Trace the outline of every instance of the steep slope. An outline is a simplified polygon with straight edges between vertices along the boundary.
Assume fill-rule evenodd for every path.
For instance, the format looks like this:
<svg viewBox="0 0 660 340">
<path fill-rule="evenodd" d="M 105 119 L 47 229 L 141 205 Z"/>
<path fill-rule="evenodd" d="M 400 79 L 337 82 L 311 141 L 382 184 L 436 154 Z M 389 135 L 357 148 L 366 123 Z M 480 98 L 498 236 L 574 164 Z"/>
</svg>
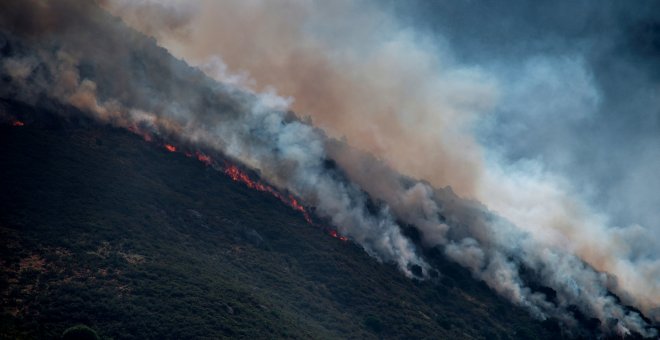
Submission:
<svg viewBox="0 0 660 340">
<path fill-rule="evenodd" d="M 0 111 L 0 115 L 26 120 L 28 129 L 56 117 L 84 125 L 65 125 L 98 129 L 84 119 L 106 123 L 171 143 L 215 151 L 249 165 L 276 186 L 293 193 L 321 217 L 377 259 L 396 264 L 399 270 L 410 277 L 425 275 L 440 282 L 440 288 L 459 286 L 472 297 L 465 298 L 491 309 L 490 292 L 455 265 L 446 261 L 445 253 L 506 298 L 540 318 L 558 318 L 573 334 L 624 335 L 631 331 L 656 336 L 649 323 L 610 292 L 613 281 L 561 247 L 548 247 L 479 203 L 459 198 L 450 188 L 436 189 L 420 179 L 407 178 L 351 149 L 350 145 L 330 140 L 324 132 L 291 114 L 286 100 L 269 92 L 258 93 L 208 78 L 200 71 L 173 57 L 153 39 L 134 31 L 90 2 L 64 0 L 53 2 L 10 0 L 0 12 L 0 84 L 0 98 L 15 100 Z M 110 219 L 97 213 L 117 209 L 110 220 L 112 227 L 154 222 L 168 232 L 169 248 L 188 242 L 169 230 L 182 225 L 241 225 L 245 219 L 222 215 L 211 222 L 204 220 L 218 211 L 244 211 L 237 206 L 259 205 L 248 197 L 235 206 L 206 206 L 205 210 L 180 200 L 193 190 L 195 204 L 221 195 L 195 176 L 187 176 L 185 187 L 178 187 L 182 171 L 141 173 L 142 180 L 119 174 L 135 160 L 149 162 L 152 156 L 133 153 L 137 148 L 126 145 L 131 154 L 121 154 L 121 163 L 112 166 L 101 183 L 117 183 L 122 187 L 107 189 L 86 177 L 106 168 L 62 173 L 82 178 L 64 187 L 58 184 L 55 203 L 31 202 L 30 209 L 40 211 L 38 204 L 55 204 L 55 211 L 70 216 L 86 215 L 94 225 Z M 397 313 L 369 315 L 360 302 L 341 305 L 342 313 L 348 313 L 345 322 L 383 332 L 401 329 L 400 334 L 413 335 L 411 330 L 397 326 L 400 310 L 387 306 Z M 125 244 L 101 240 L 84 252 L 105 259 L 111 256 L 134 265 L 150 263 L 147 259 L 162 256 L 124 249 Z M 272 251 L 272 241 L 251 223 L 225 240 L 245 242 Z M 333 283 L 332 297 L 350 299 L 342 286 L 362 286 L 333 272 L 340 282 Z M 42 197 L 41 187 L 8 190 L 9 195 Z M 23 269 L 44 267 L 42 257 L 24 257 Z M 268 294 L 296 301 L 301 292 Z M 470 327 L 484 327 L 467 312 L 463 316 Z M 62 216 L 53 214 L 40 220 L 43 226 Z M 288 208 L 268 195 L 259 195 L 262 200 Z M 7 204 L 7 216 L 22 209 Z M 292 239 L 291 245 L 310 244 L 307 240 Z M 319 268 L 312 267 L 310 277 L 317 280 Z M 106 148 L 102 137 L 90 144 Z M 52 178 L 53 183 L 67 183 L 73 179 Z M 386 301 L 376 289 L 374 301 Z M 96 199 L 90 202 L 104 206 L 87 207 L 89 197 Z M 304 282 L 302 273 L 295 273 L 296 282 Z M 262 222 L 269 222 L 271 216 L 260 214 Z M 336 325 L 319 324 L 325 329 L 335 329 Z M 34 146 L 27 144 L 22 152 L 30 152 Z M 391 280 L 391 276 L 377 276 L 379 280 Z M 308 315 L 295 309 L 291 315 Z M 245 323 L 232 331 L 248 329 Z M 13 284 L 17 279 L 15 275 L 6 279 Z M 437 289 L 433 292 L 447 293 L 450 289 Z M 128 168 L 142 171 L 141 164 Z M 305 324 L 295 318 L 291 325 Z M 106 197 L 116 205 L 106 206 Z M 185 159 L 180 153 L 168 155 Z M 443 276 L 433 276 L 437 268 Z M 164 151 L 161 143 L 154 150 Z M 231 279 L 239 275 L 228 271 Z M 277 225 L 280 234 L 287 230 Z M 346 275 L 365 272 L 359 269 Z M 430 299 L 439 304 L 447 301 Z"/>
<path fill-rule="evenodd" d="M 306 223 L 302 215 L 266 193 L 254 191 L 196 160 L 166 150 L 124 130 L 84 123 L 63 124 L 56 120 L 44 119 L 17 127 L 5 122 L 0 128 L 0 209 L 1 257 L 2 338 L 54 338 L 66 328 L 81 322 L 95 328 L 103 337 L 122 338 L 379 338 L 556 338 L 561 335 L 552 323 L 541 323 L 499 297 L 457 265 L 437 259 L 442 274 L 437 280 L 420 282 L 407 279 L 394 266 L 378 263 L 355 244 L 330 237 L 327 233 Z M 7 112 L 48 116 L 44 111 L 6 101 L 2 104 Z"/>
</svg>

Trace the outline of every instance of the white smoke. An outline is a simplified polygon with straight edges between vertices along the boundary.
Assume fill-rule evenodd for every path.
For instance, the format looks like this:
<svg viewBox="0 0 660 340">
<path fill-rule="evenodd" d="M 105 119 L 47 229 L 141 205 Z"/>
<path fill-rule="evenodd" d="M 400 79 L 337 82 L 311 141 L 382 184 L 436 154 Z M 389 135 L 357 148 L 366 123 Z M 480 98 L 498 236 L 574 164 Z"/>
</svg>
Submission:
<svg viewBox="0 0 660 340">
<path fill-rule="evenodd" d="M 617 289 L 610 276 L 595 270 L 575 255 L 568 244 L 554 243 L 549 236 L 540 237 L 517 227 L 495 215 L 478 203 L 461 199 L 448 189 L 435 190 L 426 183 L 414 181 L 403 177 L 372 157 L 350 149 L 340 143 L 332 143 L 329 149 L 334 158 L 347 170 L 350 177 L 374 197 L 387 202 L 396 216 L 403 221 L 415 225 L 421 231 L 423 243 L 429 246 L 439 245 L 443 247 L 447 256 L 469 269 L 477 277 L 485 281 L 490 287 L 516 304 L 523 306 L 540 319 L 554 317 L 570 325 L 575 324 L 568 310 L 577 305 L 581 312 L 599 319 L 603 324 L 625 333 L 632 331 L 650 335 L 645 329 L 645 323 L 638 314 L 626 311 L 608 291 Z M 519 274 L 524 271 L 532 271 L 535 280 L 557 292 L 556 301 L 552 301 L 545 295 L 532 289 Z M 375 175 L 381 180 L 377 182 L 371 179 Z M 615 324 L 609 320 L 618 320 Z"/>
<path fill-rule="evenodd" d="M 553 127 L 591 119 L 602 101 L 584 60 L 575 52 L 559 57 L 536 56 L 513 65 L 494 62 L 485 66 L 461 65 L 452 55 L 449 44 L 437 37 L 433 39 L 400 24 L 390 14 L 368 2 L 335 2 L 329 5 L 319 2 L 286 2 L 284 6 L 262 1 L 223 4 L 202 0 L 195 2 L 201 12 L 190 11 L 188 4 L 167 0 L 132 2 L 114 0 L 107 3 L 107 8 L 123 17 L 130 24 L 157 38 L 161 45 L 193 63 L 220 55 L 232 68 L 252 77 L 251 87 L 270 85 L 295 98 L 294 111 L 310 115 L 315 122 L 335 136 L 345 136 L 350 144 L 372 153 L 401 173 L 426 180 L 436 187 L 449 185 L 461 195 L 478 199 L 494 212 L 512 222 L 534 241 L 528 249 L 549 247 L 561 254 L 574 254 L 598 270 L 607 272 L 617 278 L 608 287 L 629 303 L 649 313 L 660 305 L 660 259 L 655 253 L 648 257 L 635 256 L 623 242 L 646 229 L 637 226 L 614 227 L 607 216 L 592 209 L 584 200 L 585 194 L 566 179 L 547 170 L 542 159 L 524 159 L 511 164 L 499 151 L 480 144 L 474 134 L 474 123 L 487 124 L 490 118 L 488 112 L 500 110 L 527 117 L 541 117 L 554 139 L 561 139 L 562 129 Z M 352 172 L 355 162 L 342 163 L 352 179 L 372 195 L 386 201 L 397 217 L 417 226 L 423 233 L 426 245 L 445 244 L 448 224 L 434 218 L 432 200 L 419 201 L 423 188 L 397 187 L 382 191 L 382 177 L 372 175 L 371 164 Z M 158 12 L 164 9 L 171 13 L 190 12 L 189 22 L 179 22 L 176 32 L 152 25 L 147 28 L 133 15 L 139 11 Z M 501 237 L 515 244 L 520 233 L 509 235 L 496 229 L 478 240 Z M 576 160 L 562 158 L 566 153 L 549 151 L 555 163 L 570 163 Z M 509 122 L 506 130 L 526 129 L 523 118 Z M 498 287 L 497 276 L 482 276 L 493 287 Z M 483 228 L 471 228 L 471 233 L 484 234 Z M 409 207 L 411 197 L 417 198 L 416 207 Z M 242 44 L 246 37 L 259 44 Z M 542 131 L 528 138 L 545 138 Z M 518 283 L 513 274 L 505 282 Z M 656 239 L 648 230 L 646 239 Z M 563 139 L 570 140 L 574 137 L 566 134 Z M 579 268 L 572 275 L 582 275 Z M 647 249 L 656 249 L 653 242 Z"/>
<path fill-rule="evenodd" d="M 205 1 L 191 7 L 185 2 L 160 3 L 151 1 L 134 3 L 118 2 L 122 15 L 130 15 L 165 11 L 171 15 L 146 15 L 139 18 L 174 18 L 160 22 L 143 21 L 141 29 L 175 45 L 177 51 L 197 54 L 190 62 L 221 83 L 213 83 L 197 74 L 187 73 L 182 65 L 163 63 L 156 52 L 125 50 L 124 38 L 141 47 L 144 42 L 113 27 L 100 30 L 108 35 L 98 45 L 89 42 L 100 37 L 74 29 L 46 29 L 35 37 L 9 43 L 26 46 L 18 55 L 3 59 L 3 69 L 11 78 L 11 87 L 0 90 L 1 96 L 13 96 L 30 103 L 42 95 L 75 107 L 101 121 L 128 128 L 140 127 L 212 148 L 251 167 L 276 186 L 291 191 L 377 259 L 395 263 L 410 277 L 413 264 L 428 269 L 410 240 L 403 236 L 396 219 L 419 228 L 424 247 L 440 246 L 448 255 L 509 300 L 529 309 L 538 318 L 556 317 L 569 324 L 574 323 L 568 309 L 576 305 L 583 313 L 599 319 L 604 329 L 653 335 L 639 315 L 627 310 L 608 293 L 609 289 L 647 312 L 658 306 L 657 262 L 641 267 L 639 262 L 625 262 L 628 249 L 618 244 L 644 234 L 639 226 L 609 232 L 606 219 L 592 212 L 572 192 L 564 180 L 544 170 L 541 161 L 510 165 L 482 149 L 470 131 L 472 122 L 495 105 L 498 97 L 515 107 L 510 98 L 525 98 L 526 85 L 504 92 L 496 76 L 434 56 L 435 49 L 419 36 L 376 20 L 347 38 L 330 34 L 316 3 L 289 4 L 290 11 L 270 10 L 272 5 L 258 1 L 237 5 L 241 15 L 277 23 L 297 15 L 302 20 L 285 25 L 286 37 L 277 30 L 268 33 L 293 44 L 293 56 L 270 51 L 263 57 L 280 64 L 295 84 L 284 87 L 292 92 L 283 97 L 259 82 L 256 76 L 278 74 L 270 63 L 268 72 L 231 71 L 228 59 L 214 51 L 199 51 L 195 42 L 208 42 L 210 32 L 196 30 L 196 7 L 205 8 Z M 304 112 L 336 134 L 345 132 L 349 141 L 377 155 L 381 160 L 326 137 L 321 131 L 287 115 L 301 99 L 306 104 Z M 568 63 L 569 75 L 576 75 L 589 105 L 598 101 L 580 64 Z M 535 280 L 557 292 L 556 302 L 530 287 L 520 273 L 531 269 Z M 339 3 L 322 8 L 345 13 L 346 8 L 364 10 L 387 23 L 391 19 L 371 7 Z M 324 39 L 317 41 L 299 37 L 300 26 L 311 25 L 304 15 L 319 19 L 319 25 L 310 28 Z M 311 102 L 320 98 L 332 108 L 346 109 L 337 121 L 327 110 L 317 115 Z M 493 211 L 476 202 L 460 198 L 449 189 L 434 189 L 441 185 L 452 185 L 461 193 L 483 200 Z M 531 63 L 529 74 L 519 84 L 547 73 L 547 65 Z M 39 5 L 43 11 L 32 15 L 56 16 L 60 5 Z M 364 192 L 383 203 L 377 213 L 370 212 Z M 311 76 L 295 72 L 295 64 L 324 70 Z M 393 34 L 389 39 L 369 39 L 377 27 Z M 333 158 L 341 171 L 327 168 L 325 161 Z M 262 43 L 266 47 L 287 46 L 276 40 Z M 98 24 L 92 16 L 77 26 Z M 87 76 L 81 70 L 90 63 L 95 65 Z M 365 60 L 361 60 L 364 49 L 374 49 Z M 331 48 L 345 43 L 349 45 L 330 54 Z M 399 172 L 429 181 L 419 181 L 403 176 Z M 63 9 L 82 8 L 86 5 L 67 5 Z M 611 271 L 617 278 L 593 269 Z M 252 34 L 266 34 L 258 26 Z M 157 73 L 164 69 L 170 72 L 165 77 Z M 193 87 L 209 92 L 190 92 Z M 309 90 L 317 84 L 323 91 Z"/>
<path fill-rule="evenodd" d="M 285 117 L 291 100 L 279 96 L 272 91 L 259 93 L 234 87 L 231 83 L 242 79 L 227 74 L 218 60 L 214 66 L 220 76 L 228 76 L 230 81 L 217 89 L 213 95 L 219 97 L 223 104 L 233 108 L 237 112 L 221 112 L 213 107 L 204 107 L 208 112 L 195 112 L 193 107 L 186 106 L 189 102 L 169 101 L 162 93 L 150 93 L 159 100 L 160 111 L 153 111 L 140 107 L 134 107 L 115 98 L 101 99 L 99 85 L 95 81 L 81 77 L 79 70 L 81 58 L 91 58 L 92 62 L 112 63 L 126 74 L 100 75 L 128 79 L 135 82 L 132 87 L 149 86 L 130 74 L 132 65 L 117 65 L 117 59 L 108 58 L 89 46 L 85 47 L 63 37 L 54 41 L 49 37 L 32 41 L 24 52 L 30 54 L 22 58 L 9 58 L 2 61 L 3 67 L 12 78 L 12 87 L 2 93 L 4 98 L 10 90 L 27 102 L 34 102 L 35 98 L 43 95 L 72 106 L 100 121 L 127 128 L 144 127 L 156 132 L 173 134 L 182 140 L 204 145 L 235 159 L 256 170 L 268 181 L 297 195 L 306 203 L 314 206 L 321 217 L 328 218 L 339 231 L 364 247 L 367 252 L 379 260 L 396 263 L 403 272 L 412 277 L 411 266 L 428 267 L 417 254 L 412 242 L 404 237 L 388 210 L 384 209 L 376 216 L 366 211 L 366 198 L 358 187 L 338 179 L 336 175 L 323 167 L 327 157 L 324 147 L 324 136 L 311 126 Z M 33 81 L 41 76 L 32 73 L 36 62 L 43 68 L 38 71 L 47 74 L 48 81 Z"/>
</svg>

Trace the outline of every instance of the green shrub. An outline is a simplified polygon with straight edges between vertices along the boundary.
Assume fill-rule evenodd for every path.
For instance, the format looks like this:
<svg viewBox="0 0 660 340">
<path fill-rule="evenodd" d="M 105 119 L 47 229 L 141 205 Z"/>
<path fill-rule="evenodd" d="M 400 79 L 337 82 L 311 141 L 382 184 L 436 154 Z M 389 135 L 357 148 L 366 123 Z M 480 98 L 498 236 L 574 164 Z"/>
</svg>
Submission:
<svg viewBox="0 0 660 340">
<path fill-rule="evenodd" d="M 89 327 L 85 325 L 76 325 L 65 330 L 62 335 L 62 340 L 98 340 L 100 339 L 96 331 Z"/>
<path fill-rule="evenodd" d="M 369 316 L 364 320 L 364 324 L 366 327 L 374 332 L 379 333 L 383 330 L 383 326 L 381 321 L 377 318 L 373 316 Z"/>
</svg>

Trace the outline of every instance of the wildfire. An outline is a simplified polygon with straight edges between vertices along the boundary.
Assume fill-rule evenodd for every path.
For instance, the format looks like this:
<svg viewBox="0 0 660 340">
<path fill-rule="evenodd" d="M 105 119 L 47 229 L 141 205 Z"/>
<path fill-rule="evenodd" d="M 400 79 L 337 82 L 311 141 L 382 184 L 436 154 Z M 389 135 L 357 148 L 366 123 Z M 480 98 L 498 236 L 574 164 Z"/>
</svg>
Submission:
<svg viewBox="0 0 660 340">
<path fill-rule="evenodd" d="M 195 153 L 196 158 L 201 162 L 208 166 L 209 166 L 212 164 L 212 160 L 210 156 L 204 154 L 198 151 L 198 152 Z"/>
<path fill-rule="evenodd" d="M 224 171 L 232 180 L 244 183 L 246 185 L 251 189 L 255 189 L 259 191 L 270 191 L 268 186 L 266 186 L 258 182 L 252 181 L 248 175 L 240 170 L 239 168 L 234 165 L 230 165 Z"/>
<path fill-rule="evenodd" d="M 299 204 L 297 200 L 292 196 L 290 194 L 289 199 L 289 205 L 295 210 L 300 211 L 303 215 L 305 219 L 309 224 L 314 225 L 310 216 L 301 204 Z"/>
<path fill-rule="evenodd" d="M 291 195 L 285 197 L 279 192 L 272 187 L 253 180 L 244 172 L 234 165 L 230 165 L 225 168 L 225 172 L 232 180 L 244 183 L 248 187 L 256 190 L 270 193 L 281 201 L 298 211 L 302 213 L 306 221 L 311 225 L 315 225 L 309 214 L 301 204 Z"/>
<path fill-rule="evenodd" d="M 14 120 L 12 123 L 12 126 L 16 127 L 20 127 L 25 125 L 24 122 L 18 120 Z"/>
<path fill-rule="evenodd" d="M 245 184 L 248 188 L 263 192 L 267 192 L 303 215 L 304 219 L 311 225 L 316 225 L 303 205 L 298 202 L 292 195 L 285 196 L 273 187 L 251 179 L 249 175 L 236 166 L 230 164 L 225 166 L 224 173 L 233 180 Z M 188 151 L 182 152 L 187 158 L 195 158 L 199 161 L 208 166 L 213 165 L 213 160 L 210 156 L 198 151 L 193 152 Z M 153 138 L 149 133 L 142 131 L 136 127 L 129 127 L 128 130 L 141 136 L 148 142 L 152 142 Z M 331 236 L 342 241 L 347 241 L 348 238 L 339 234 L 336 230 L 324 228 L 328 233 Z M 176 146 L 167 143 L 162 145 L 167 151 L 175 153 L 179 151 Z M 23 126 L 24 124 L 19 121 L 15 121 L 12 126 Z"/>
<path fill-rule="evenodd" d="M 329 235 L 342 241 L 347 241 L 348 239 L 347 237 L 343 236 L 342 236 L 335 230 L 330 230 L 329 233 Z"/>
</svg>

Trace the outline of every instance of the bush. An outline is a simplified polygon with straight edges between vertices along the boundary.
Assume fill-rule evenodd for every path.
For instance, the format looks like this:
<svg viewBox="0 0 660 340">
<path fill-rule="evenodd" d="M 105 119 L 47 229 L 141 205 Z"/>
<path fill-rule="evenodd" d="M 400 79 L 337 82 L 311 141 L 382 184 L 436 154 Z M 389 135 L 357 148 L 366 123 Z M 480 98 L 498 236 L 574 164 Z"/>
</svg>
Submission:
<svg viewBox="0 0 660 340">
<path fill-rule="evenodd" d="M 65 330 L 62 335 L 62 340 L 98 340 L 100 339 L 96 331 L 89 327 L 84 325 L 76 325 Z"/>
<path fill-rule="evenodd" d="M 364 320 L 364 324 L 366 327 L 374 332 L 379 333 L 383 330 L 383 326 L 381 321 L 377 318 L 373 316 L 369 316 Z"/>
</svg>

